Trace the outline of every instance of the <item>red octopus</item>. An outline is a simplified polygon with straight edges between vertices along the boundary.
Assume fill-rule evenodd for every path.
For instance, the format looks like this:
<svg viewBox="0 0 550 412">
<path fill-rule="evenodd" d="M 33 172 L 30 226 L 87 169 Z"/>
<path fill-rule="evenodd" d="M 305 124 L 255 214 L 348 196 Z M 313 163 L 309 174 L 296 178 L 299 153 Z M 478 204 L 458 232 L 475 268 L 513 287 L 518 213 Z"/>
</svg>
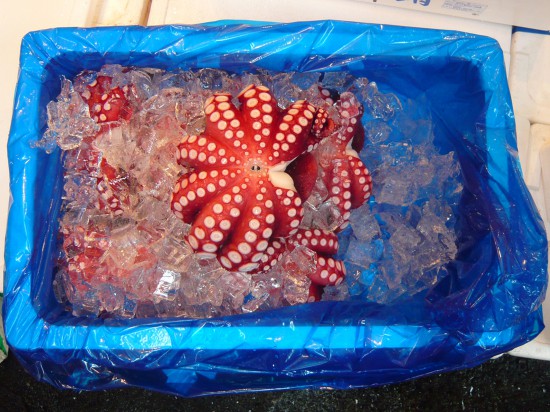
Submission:
<svg viewBox="0 0 550 412">
<path fill-rule="evenodd" d="M 87 148 L 80 148 L 86 151 L 88 158 L 83 158 L 85 164 L 76 166 L 88 169 L 92 166 L 97 177 L 98 205 L 99 209 L 109 211 L 115 216 L 123 215 L 123 207 L 128 205 L 129 199 L 128 177 L 124 172 L 116 169 L 108 163 L 99 150 L 94 147 L 95 135 L 92 139 L 88 139 L 84 142 Z M 121 87 L 112 87 L 112 78 L 108 76 L 99 76 L 89 84 L 81 95 L 89 108 L 91 117 L 101 126 L 100 133 L 107 132 L 110 123 L 130 120 L 133 112 L 131 105 L 127 97 L 128 86 Z"/>
<path fill-rule="evenodd" d="M 260 270 L 266 272 L 273 268 L 281 259 L 285 252 L 291 252 L 298 246 L 303 246 L 316 253 L 316 267 L 314 271 L 308 274 L 311 284 L 309 292 L 308 301 L 313 302 L 321 300 L 324 287 L 328 285 L 337 285 L 341 283 L 345 277 L 346 270 L 343 262 L 332 257 L 337 253 L 339 245 L 338 238 L 334 232 L 318 229 L 306 229 L 300 228 L 294 235 L 287 239 L 278 239 L 273 241 L 262 258 Z"/>
<path fill-rule="evenodd" d="M 238 96 L 240 107 L 234 105 L 231 94 L 217 93 L 205 103 L 206 126 L 203 135 L 184 137 L 178 148 L 177 161 L 190 170 L 180 177 L 173 191 L 171 206 L 175 214 L 185 222 L 192 225 L 186 240 L 195 252 L 205 256 L 216 256 L 223 267 L 231 271 L 253 272 L 259 269 L 262 259 L 269 254 L 268 248 L 274 239 L 287 237 L 297 232 L 303 214 L 301 198 L 296 191 L 293 179 L 285 171 L 287 165 L 301 154 L 316 147 L 319 137 L 311 130 L 319 114 L 315 107 L 304 101 L 298 101 L 282 111 L 272 93 L 264 86 L 248 85 Z"/>
<path fill-rule="evenodd" d="M 290 251 L 299 244 L 317 252 L 317 266 L 316 271 L 309 276 L 312 283 L 323 287 L 329 285 L 337 285 L 341 283 L 345 276 L 345 268 L 344 263 L 331 257 L 337 253 L 339 245 L 337 236 L 333 232 L 317 229 L 300 229 L 288 242 Z"/>
<path fill-rule="evenodd" d="M 338 114 L 331 128 L 331 133 L 324 142 L 313 154 L 316 158 L 320 171 L 320 175 L 329 192 L 330 199 L 338 208 L 344 220 L 339 229 L 345 228 L 349 223 L 350 210 L 357 208 L 367 201 L 371 194 L 372 186 L 372 178 L 367 168 L 360 159 L 356 149 L 360 150 L 364 131 L 361 124 L 361 117 L 363 113 L 363 106 L 351 92 L 345 92 L 337 97 L 333 97 L 333 93 L 323 89 L 322 93 L 328 105 L 334 105 Z"/>
<path fill-rule="evenodd" d="M 127 120 L 131 117 L 133 111 L 126 95 L 128 91 L 128 86 L 121 87 L 112 87 L 112 78 L 108 76 L 99 76 L 86 86 L 86 90 L 81 94 L 89 107 L 91 117 L 99 124 L 109 122 L 118 121 L 122 119 Z"/>
</svg>

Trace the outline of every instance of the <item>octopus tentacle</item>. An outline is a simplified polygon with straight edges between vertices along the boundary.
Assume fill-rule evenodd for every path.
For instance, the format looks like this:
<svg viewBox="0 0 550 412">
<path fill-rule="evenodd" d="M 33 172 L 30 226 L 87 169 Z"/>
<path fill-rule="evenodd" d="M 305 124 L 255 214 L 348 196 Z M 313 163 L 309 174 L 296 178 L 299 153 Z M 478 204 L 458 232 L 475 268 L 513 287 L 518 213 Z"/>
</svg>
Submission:
<svg viewBox="0 0 550 412">
<path fill-rule="evenodd" d="M 330 257 L 338 251 L 338 238 L 333 232 L 317 229 L 312 230 L 308 229 L 300 229 L 288 242 L 290 249 L 298 245 L 304 246 L 312 250 L 317 253 L 317 261 L 316 270 L 308 276 L 312 283 L 322 287 L 329 285 L 337 285 L 342 282 L 345 276 L 345 267 L 342 261 Z"/>
<path fill-rule="evenodd" d="M 249 272 L 254 270 L 258 267 L 266 249 L 267 249 L 273 234 L 275 220 L 275 216 L 273 212 L 273 202 L 266 198 L 266 194 L 258 193 L 256 196 L 249 198 L 244 209 L 239 225 L 237 225 L 229 241 L 222 248 L 219 255 L 219 261 L 227 270 L 237 270 L 243 272 Z"/>
<path fill-rule="evenodd" d="M 240 174 L 240 170 L 234 171 L 227 169 L 223 169 L 220 171 L 215 170 L 209 171 L 193 172 L 189 172 L 181 176 L 178 180 L 174 188 L 171 201 L 171 207 L 176 216 L 181 219 L 186 223 L 191 223 L 199 211 L 209 203 L 218 192 L 233 184 Z"/>
<path fill-rule="evenodd" d="M 275 229 L 274 237 L 286 237 L 291 235 L 296 232 L 299 225 L 302 219 L 303 213 L 302 202 L 296 191 L 291 190 L 287 190 L 279 188 L 275 188 L 273 191 L 274 197 L 273 195 L 274 213 L 278 222 L 279 222 Z"/>
<path fill-rule="evenodd" d="M 371 194 L 372 184 L 372 179 L 368 170 L 360 159 L 358 153 L 353 149 L 355 136 L 361 137 L 362 131 L 361 117 L 363 113 L 363 107 L 355 96 L 349 92 L 343 92 L 333 104 L 337 111 L 338 115 L 333 129 L 323 144 L 323 148 L 315 152 L 323 181 L 329 192 L 329 197 L 338 209 L 344 220 L 339 229 L 347 227 L 351 210 L 360 206 L 367 201 Z M 322 89 L 321 93 L 328 105 L 336 98 L 328 91 Z"/>
<path fill-rule="evenodd" d="M 364 202 L 370 198 L 372 187 L 372 178 L 368 170 L 361 160 L 357 157 L 349 155 L 348 160 L 352 173 L 350 174 L 351 178 L 351 185 L 350 189 L 351 195 L 351 205 L 352 209 L 360 207 Z"/>
<path fill-rule="evenodd" d="M 333 255 L 337 253 L 339 245 L 337 236 L 332 232 L 319 229 L 301 229 L 295 236 L 293 239 L 295 244 L 299 244 L 309 248 L 321 254 L 328 255 Z"/>
<path fill-rule="evenodd" d="M 204 110 L 206 119 L 205 131 L 203 137 L 209 136 L 214 140 L 220 143 L 225 142 L 236 148 L 240 148 L 245 135 L 244 124 L 242 114 L 232 102 L 230 94 L 222 93 L 217 93 L 205 102 Z"/>
<path fill-rule="evenodd" d="M 201 254 L 206 257 L 215 257 L 222 246 L 226 244 L 230 239 L 234 229 L 239 223 L 241 219 L 241 208 L 245 200 L 243 194 L 234 192 L 235 185 L 221 192 L 202 208 L 195 218 L 188 234 L 187 241 L 194 251 Z"/>
<path fill-rule="evenodd" d="M 317 268 L 315 272 L 310 275 L 310 280 L 319 286 L 338 285 L 344 280 L 346 272 L 344 263 L 331 257 L 319 256 L 317 260 Z"/>
<path fill-rule="evenodd" d="M 308 142 L 316 111 L 314 107 L 305 101 L 301 100 L 294 103 L 282 113 L 282 119 L 279 125 L 272 148 L 274 159 L 281 161 L 288 161 L 295 158 L 308 149 Z"/>
<path fill-rule="evenodd" d="M 270 152 L 276 126 L 279 122 L 279 111 L 276 100 L 265 86 L 258 86 L 251 84 L 239 94 L 238 98 L 241 105 L 241 111 L 244 122 L 248 128 L 246 131 L 248 148 L 246 147 L 253 156 L 259 155 L 260 157 Z"/>
<path fill-rule="evenodd" d="M 242 163 L 239 157 L 238 152 L 223 141 L 217 141 L 207 136 L 197 136 L 193 135 L 183 137 L 178 147 L 176 154 L 176 158 L 179 164 L 186 167 L 206 169 L 231 168 L 238 166 Z"/>
</svg>

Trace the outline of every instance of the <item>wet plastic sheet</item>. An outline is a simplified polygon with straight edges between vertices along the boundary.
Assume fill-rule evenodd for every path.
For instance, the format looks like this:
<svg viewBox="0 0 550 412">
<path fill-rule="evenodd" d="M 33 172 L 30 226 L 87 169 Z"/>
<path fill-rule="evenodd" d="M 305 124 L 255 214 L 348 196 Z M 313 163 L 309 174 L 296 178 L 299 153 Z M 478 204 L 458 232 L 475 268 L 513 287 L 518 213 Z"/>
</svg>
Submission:
<svg viewBox="0 0 550 412">
<path fill-rule="evenodd" d="M 541 222 L 524 184 L 518 162 L 514 121 L 501 50 L 493 39 L 461 33 L 327 21 L 289 24 L 219 23 L 200 26 L 141 27 L 51 30 L 31 33 L 23 40 L 20 72 L 9 144 L 12 201 L 7 232 L 4 316 L 8 342 L 16 356 L 33 376 L 62 388 L 99 389 L 133 385 L 189 396 L 219 393 L 290 388 L 348 388 L 390 383 L 427 374 L 472 366 L 533 339 L 543 328 L 540 306 L 546 288 L 547 242 Z M 464 180 L 464 192 L 459 210 L 462 232 L 459 253 L 446 278 L 429 291 L 391 305 L 356 302 L 323 302 L 259 313 L 207 320 L 95 320 L 74 317 L 60 308 L 51 291 L 62 184 L 61 152 L 50 155 L 29 146 L 46 130 L 45 106 L 60 93 L 60 76 L 72 77 L 84 69 L 96 69 L 111 63 L 167 69 L 220 68 L 236 72 L 261 68 L 278 71 L 350 71 L 413 99 L 423 93 L 429 98 L 437 143 L 444 149 L 456 151 Z"/>
</svg>

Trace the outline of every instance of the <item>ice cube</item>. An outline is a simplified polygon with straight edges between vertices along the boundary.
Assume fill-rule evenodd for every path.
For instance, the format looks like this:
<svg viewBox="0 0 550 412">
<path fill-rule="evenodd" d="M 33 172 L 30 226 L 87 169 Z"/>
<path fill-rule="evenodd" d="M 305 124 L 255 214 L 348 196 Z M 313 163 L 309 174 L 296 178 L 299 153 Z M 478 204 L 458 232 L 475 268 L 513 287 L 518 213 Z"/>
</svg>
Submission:
<svg viewBox="0 0 550 412">
<path fill-rule="evenodd" d="M 97 150 L 101 151 L 102 158 L 105 158 L 110 165 L 116 169 L 120 168 L 128 171 L 133 165 L 137 149 L 136 142 L 128 137 L 128 132 L 125 126 L 111 124 L 103 128 L 101 133 L 97 135 L 94 141 L 94 145 Z"/>
<path fill-rule="evenodd" d="M 424 95 L 419 95 L 414 100 L 408 99 L 403 103 L 403 110 L 398 111 L 391 122 L 393 129 L 399 132 L 401 139 L 410 142 L 417 150 L 433 149 L 433 127 L 431 117 L 430 104 L 428 98 Z"/>
<path fill-rule="evenodd" d="M 375 119 L 365 124 L 365 131 L 367 139 L 373 144 L 379 144 L 383 143 L 387 141 L 392 131 L 392 127 L 384 121 L 380 119 Z"/>
<path fill-rule="evenodd" d="M 365 295 L 365 300 L 376 302 L 380 304 L 389 304 L 393 302 L 399 298 L 404 294 L 405 290 L 398 283 L 396 288 L 390 288 L 386 280 L 387 276 L 383 276 L 386 272 L 386 268 L 381 268 L 381 270 L 376 272 L 372 282 L 369 286 L 367 291 Z"/>
<path fill-rule="evenodd" d="M 381 203 L 386 203 L 391 205 L 404 206 L 409 205 L 415 197 L 414 189 L 415 188 L 410 180 L 401 173 L 391 172 L 382 180 L 378 180 L 376 184 L 380 186 L 380 190 L 376 200 Z M 414 171 L 409 172 L 414 174 Z"/>
<path fill-rule="evenodd" d="M 363 268 L 368 268 L 371 264 L 380 260 L 384 252 L 384 244 L 382 240 L 378 239 L 371 241 L 362 241 L 352 237 L 349 244 L 346 254 L 346 261 L 362 267 Z"/>
<path fill-rule="evenodd" d="M 114 313 L 118 311 L 123 307 L 124 303 L 124 292 L 120 289 L 112 285 L 106 284 L 102 284 L 97 287 L 97 292 L 96 292 L 99 302 L 101 310 L 102 310 L 108 313 Z"/>
<path fill-rule="evenodd" d="M 136 297 L 129 293 L 127 291 L 124 295 L 124 301 L 122 305 L 118 310 L 117 315 L 122 318 L 131 319 L 135 317 L 137 311 L 138 303 L 137 297 Z"/>
<path fill-rule="evenodd" d="M 365 241 L 370 241 L 376 238 L 380 237 L 381 233 L 379 224 L 373 213 L 371 212 L 369 204 L 365 204 L 353 211 L 350 216 L 350 224 L 353 230 L 354 235 L 358 240 Z"/>
<path fill-rule="evenodd" d="M 176 297 L 177 292 L 180 286 L 181 275 L 173 270 L 165 269 L 160 267 L 156 270 L 160 272 L 161 276 L 155 291 L 154 290 L 153 297 L 154 301 L 157 302 L 161 300 L 166 300 L 173 301 Z"/>
<path fill-rule="evenodd" d="M 66 172 L 65 177 L 75 174 L 84 174 L 90 177 L 98 177 L 101 173 L 100 167 L 103 159 L 103 154 L 89 142 L 85 141 L 76 149 L 70 150 L 65 153 L 64 166 Z"/>
<path fill-rule="evenodd" d="M 190 80 L 194 78 L 194 74 L 190 72 L 170 72 L 160 71 L 152 74 L 152 83 L 154 88 L 160 90 L 165 89 L 176 88 L 183 89 Z"/>
<path fill-rule="evenodd" d="M 127 83 L 132 86 L 128 88 L 127 96 L 129 101 L 135 106 L 139 107 L 141 103 L 158 93 L 158 88 L 153 83 L 153 79 L 151 73 L 147 73 L 146 71 L 136 69 L 128 72 Z"/>
<path fill-rule="evenodd" d="M 288 252 L 285 252 L 280 262 L 269 271 L 265 273 L 256 274 L 252 278 L 252 283 L 249 294 L 245 296 L 244 303 L 242 309 L 244 313 L 253 312 L 259 310 L 265 310 L 277 308 L 283 306 L 282 297 L 282 293 L 283 277 L 285 273 L 282 267 L 281 261 L 285 261 L 285 257 Z"/>
<path fill-rule="evenodd" d="M 111 234 L 110 240 L 111 244 L 105 255 L 105 261 L 114 268 L 125 270 L 132 270 L 139 266 L 143 266 L 137 262 L 140 262 L 137 256 L 142 257 L 140 247 L 141 245 L 139 232 L 133 228 L 130 230 L 124 229 Z"/>
<path fill-rule="evenodd" d="M 325 202 L 329 194 L 327 189 L 321 177 L 319 177 L 316 181 L 312 191 L 306 202 L 310 205 L 316 210 L 323 202 Z"/>
<path fill-rule="evenodd" d="M 128 83 L 128 72 L 122 65 L 116 64 L 108 64 L 101 67 L 97 74 L 99 76 L 106 76 L 112 78 L 111 84 L 113 88 L 118 87 L 122 87 Z"/>
<path fill-rule="evenodd" d="M 74 209 L 79 209 L 83 208 L 90 209 L 95 206 L 98 200 L 97 182 L 97 178 L 92 177 L 82 174 L 65 175 L 65 182 L 63 188 L 64 189 L 62 197 L 67 203 L 67 208 Z"/>
<path fill-rule="evenodd" d="M 404 250 L 407 254 L 415 252 L 421 241 L 421 237 L 417 230 L 410 226 L 409 226 L 407 222 L 403 222 L 402 224 L 395 228 L 393 232 L 390 236 L 389 241 L 391 245 L 394 250 Z"/>
<path fill-rule="evenodd" d="M 206 68 L 204 69 L 200 69 L 197 74 L 203 88 L 211 90 L 218 90 L 222 88 L 223 84 L 223 76 L 221 71 L 214 69 Z"/>
<path fill-rule="evenodd" d="M 291 82 L 290 75 L 286 73 L 280 73 L 272 77 L 271 82 L 265 85 L 270 88 L 278 102 L 281 107 L 287 107 L 298 100 L 303 99 L 302 90 L 299 86 Z"/>
<path fill-rule="evenodd" d="M 255 290 L 256 293 L 250 295 L 243 305 L 242 310 L 245 313 L 249 313 L 257 311 L 267 302 L 271 295 L 266 291 L 261 291 L 260 286 L 261 288 L 262 284 L 257 284 Z"/>
<path fill-rule="evenodd" d="M 70 300 L 72 304 L 73 309 L 72 311 L 75 316 L 88 316 L 93 315 L 97 316 L 99 314 L 101 306 L 95 290 L 87 288 L 78 289 L 76 286 L 74 289 L 75 293 Z"/>
<path fill-rule="evenodd" d="M 361 96 L 366 105 L 367 108 L 372 116 L 376 118 L 380 118 L 387 121 L 394 117 L 396 112 L 402 110 L 402 106 L 400 101 L 397 96 L 391 93 L 386 94 L 379 91 L 377 84 L 374 82 L 370 82 L 364 87 L 360 89 Z"/>
<path fill-rule="evenodd" d="M 183 299 L 187 305 L 201 305 L 207 303 L 218 307 L 222 305 L 224 292 L 220 278 L 226 272 L 214 258 L 203 258 L 193 254 L 184 260 L 181 270 L 182 279 L 181 279 Z"/>
<path fill-rule="evenodd" d="M 289 74 L 291 82 L 300 88 L 302 92 L 312 87 L 317 85 L 320 77 L 319 73 L 311 72 L 296 72 Z"/>
<path fill-rule="evenodd" d="M 68 274 L 62 269 L 56 272 L 54 279 L 52 284 L 55 298 L 59 303 L 66 304 L 69 302 L 71 297 L 74 296 L 74 291 L 71 290 L 75 288 L 74 287 Z"/>
<path fill-rule="evenodd" d="M 320 204 L 318 208 L 314 208 L 309 202 L 304 203 L 304 214 L 301 226 L 309 228 L 315 228 L 329 231 L 333 231 L 342 226 L 345 221 L 339 209 L 330 199 Z"/>
<path fill-rule="evenodd" d="M 329 285 L 324 288 L 322 298 L 323 301 L 344 301 L 349 299 L 350 295 L 349 291 L 348 286 L 345 281 L 336 286 L 331 286 Z"/>
<path fill-rule="evenodd" d="M 291 305 L 304 303 L 308 302 L 309 290 L 311 283 L 309 276 L 314 273 L 317 267 L 317 256 L 315 252 L 303 246 L 298 246 L 291 252 L 285 256 L 281 266 L 283 271 L 283 278 L 282 282 L 283 294 L 284 299 Z"/>
<path fill-rule="evenodd" d="M 291 305 L 302 304 L 308 302 L 309 291 L 311 283 L 310 279 L 306 277 L 302 277 L 288 274 L 284 279 L 283 286 L 283 293 L 284 299 Z"/>
<path fill-rule="evenodd" d="M 339 91 L 343 91 L 348 88 L 354 83 L 355 79 L 349 72 L 343 71 L 333 71 L 331 72 L 324 72 L 321 77 L 322 85 L 326 88 L 332 88 Z"/>
<path fill-rule="evenodd" d="M 47 106 L 48 124 L 48 129 L 45 133 L 43 139 L 33 144 L 34 147 L 40 147 L 45 149 L 48 153 L 52 151 L 54 147 L 54 141 L 62 150 L 68 150 L 76 148 L 81 144 L 83 139 L 94 135 L 99 129 L 98 125 L 91 119 L 88 105 L 79 94 L 75 91 L 71 81 L 63 79 L 62 89 L 57 101 L 49 102 Z"/>
<path fill-rule="evenodd" d="M 159 272 L 154 268 L 138 267 L 131 271 L 125 278 L 121 279 L 121 283 L 128 294 L 135 296 L 136 302 L 151 300 L 153 299 L 153 295 L 159 283 Z"/>
<path fill-rule="evenodd" d="M 181 270 L 183 263 L 188 257 L 192 255 L 192 250 L 187 243 L 183 241 L 183 238 L 178 238 L 170 236 L 166 236 L 154 245 L 154 249 L 161 265 L 172 270 L 177 271 Z"/>
<path fill-rule="evenodd" d="M 208 303 L 213 306 L 217 307 L 221 306 L 223 302 L 224 292 L 225 292 L 222 286 L 223 284 L 220 279 L 226 271 L 221 267 L 209 273 L 208 272 L 207 276 L 202 276 L 200 280 L 198 288 L 196 292 L 200 299 L 201 303 Z"/>
<path fill-rule="evenodd" d="M 250 289 L 252 282 L 251 275 L 239 272 L 224 272 L 220 278 L 220 287 L 224 293 L 224 305 L 227 305 L 230 311 L 240 311 L 246 295 L 250 294 Z"/>
<path fill-rule="evenodd" d="M 307 247 L 299 245 L 295 247 L 292 251 L 284 256 L 284 259 L 281 265 L 284 271 L 284 275 L 289 275 L 300 277 L 306 277 L 314 273 L 317 267 L 317 254 Z"/>
</svg>

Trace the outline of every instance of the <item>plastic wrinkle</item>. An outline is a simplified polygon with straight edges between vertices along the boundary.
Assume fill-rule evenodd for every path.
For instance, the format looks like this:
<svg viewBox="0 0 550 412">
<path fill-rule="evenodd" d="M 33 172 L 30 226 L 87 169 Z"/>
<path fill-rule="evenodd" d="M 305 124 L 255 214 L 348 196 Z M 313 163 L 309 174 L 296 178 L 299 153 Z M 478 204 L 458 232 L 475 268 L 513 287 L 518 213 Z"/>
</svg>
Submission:
<svg viewBox="0 0 550 412">
<path fill-rule="evenodd" d="M 192 26 L 94 28 L 86 29 L 63 28 L 29 33 L 22 42 L 20 68 L 8 148 L 12 202 L 9 213 L 6 247 L 6 275 L 3 313 L 8 344 L 30 374 L 61 389 L 97 390 L 126 386 L 137 386 L 185 396 L 301 388 L 352 388 L 392 383 L 428 374 L 474 366 L 535 338 L 543 327 L 541 307 L 547 284 L 548 247 L 544 227 L 526 187 L 518 161 L 514 119 L 501 50 L 495 40 L 465 33 L 328 21 L 283 24 L 221 22 Z M 58 220 L 63 186 L 61 152 L 56 148 L 51 155 L 30 146 L 41 138 L 46 126 L 46 104 L 60 93 L 61 77 L 70 79 L 83 70 L 97 70 L 107 63 L 169 70 L 215 68 L 236 72 L 264 69 L 275 71 L 323 72 L 346 71 L 376 82 L 379 87 L 410 99 L 426 95 L 434 124 L 435 141 L 443 154 L 453 150 L 459 161 L 464 185 L 457 222 L 460 235 L 457 258 L 447 269 L 449 274 L 428 291 L 384 305 L 354 301 L 320 302 L 263 312 L 212 319 L 143 319 L 123 320 L 78 318 L 64 311 L 53 295 L 52 285 L 57 249 Z"/>
</svg>

